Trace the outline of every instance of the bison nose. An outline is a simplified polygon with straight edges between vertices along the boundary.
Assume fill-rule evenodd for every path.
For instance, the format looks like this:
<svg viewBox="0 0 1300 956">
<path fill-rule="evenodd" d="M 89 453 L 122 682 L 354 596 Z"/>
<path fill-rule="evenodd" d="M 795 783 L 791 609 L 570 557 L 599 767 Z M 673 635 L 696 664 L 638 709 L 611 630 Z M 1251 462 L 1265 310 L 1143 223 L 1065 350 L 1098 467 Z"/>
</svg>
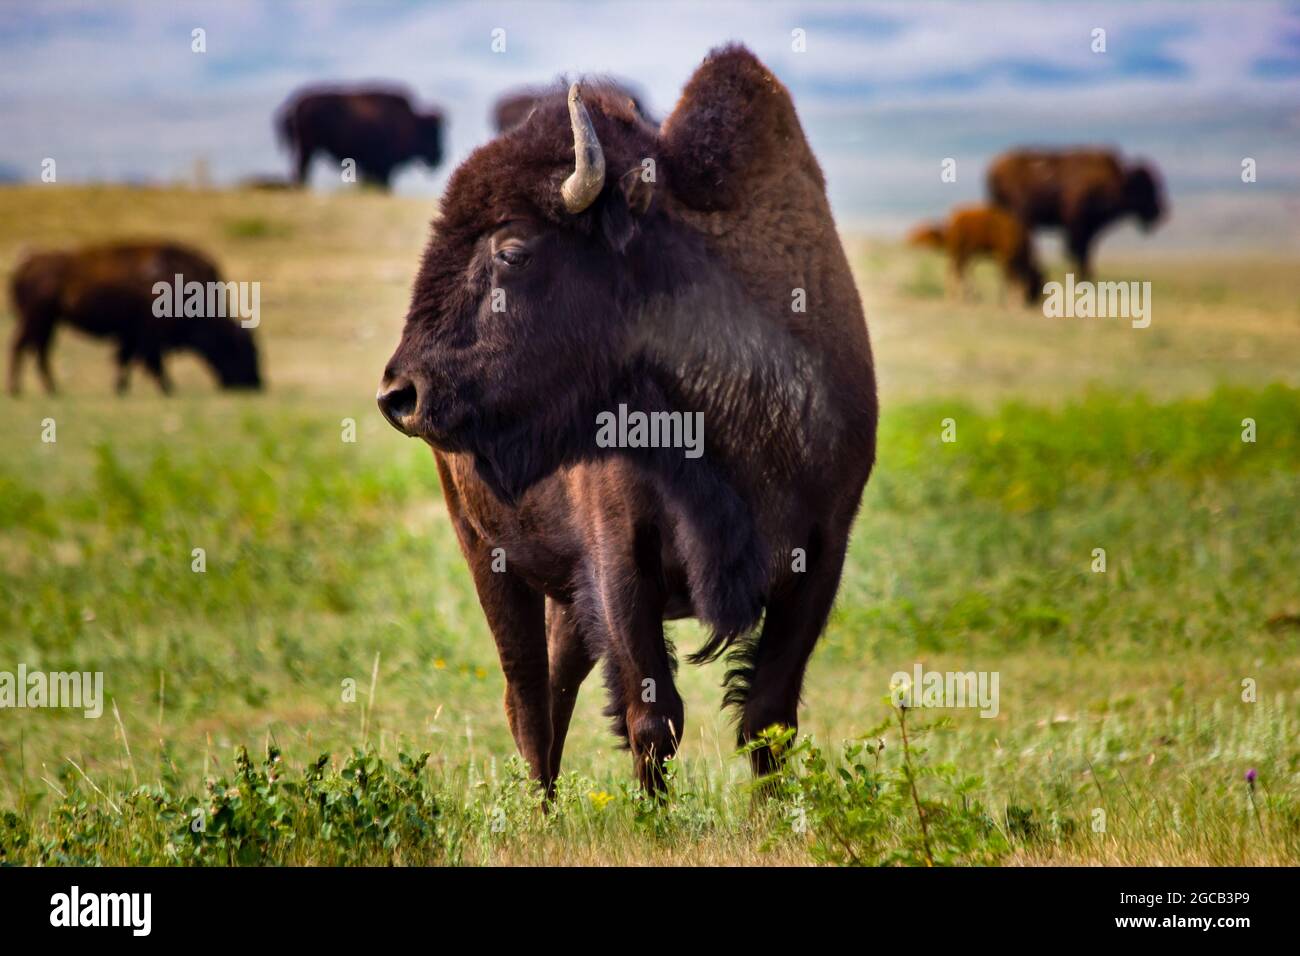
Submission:
<svg viewBox="0 0 1300 956">
<path fill-rule="evenodd" d="M 403 376 L 388 377 L 382 382 L 377 395 L 377 401 L 382 414 L 397 430 L 409 436 L 413 435 L 413 421 L 418 404 L 418 390 L 411 380 Z"/>
</svg>

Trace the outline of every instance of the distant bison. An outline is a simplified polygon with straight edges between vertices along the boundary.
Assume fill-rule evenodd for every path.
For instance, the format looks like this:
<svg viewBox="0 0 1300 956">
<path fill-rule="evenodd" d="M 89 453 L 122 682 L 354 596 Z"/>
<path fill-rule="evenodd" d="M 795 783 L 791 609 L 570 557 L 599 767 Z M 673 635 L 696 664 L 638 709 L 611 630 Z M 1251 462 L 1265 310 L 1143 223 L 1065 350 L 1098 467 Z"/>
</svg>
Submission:
<svg viewBox="0 0 1300 956">
<path fill-rule="evenodd" d="M 141 361 L 165 393 L 172 390 L 162 362 L 168 352 L 186 350 L 197 352 L 212 368 L 224 388 L 260 388 L 257 352 L 251 333 L 232 318 L 217 316 L 163 317 L 156 313 L 170 310 L 156 308 L 155 284 L 174 285 L 176 275 L 226 293 L 216 266 L 200 253 L 176 244 L 140 242 L 93 246 L 76 251 L 35 253 L 21 262 L 12 276 L 11 292 L 18 323 L 12 342 L 8 386 L 13 395 L 20 391 L 21 361 L 26 350 L 35 353 L 46 391 L 53 393 L 56 388 L 49 364 L 49 350 L 57 325 L 64 323 L 96 337 L 117 342 L 118 392 L 126 391 L 132 361 Z"/>
<path fill-rule="evenodd" d="M 1131 213 L 1145 230 L 1152 228 L 1164 214 L 1164 203 L 1159 176 L 1151 166 L 1142 163 L 1124 164 L 1118 154 L 1111 150 L 1075 148 L 1058 150 L 1024 149 L 1007 152 L 994 160 L 986 177 L 989 200 L 1017 216 L 1026 227 L 1062 227 L 1067 247 L 1084 279 L 1091 274 L 1090 251 L 1095 237 L 1107 226 Z"/>
<path fill-rule="evenodd" d="M 510 91 L 497 100 L 492 113 L 497 132 L 504 132 L 524 121 L 539 102 L 551 97 L 564 95 L 566 87 L 560 84 L 543 87 L 526 87 Z M 631 104 L 634 113 L 643 119 L 653 123 L 644 107 L 642 98 L 625 82 L 605 79 L 597 82 L 613 95 L 625 97 Z"/>
<path fill-rule="evenodd" d="M 476 150 L 451 177 L 418 275 L 400 343 L 383 373 L 377 402 L 391 425 L 432 445 L 447 506 L 503 666 L 509 727 L 534 776 L 549 789 L 555 780 L 579 686 L 601 659 L 615 732 L 630 746 L 642 787 L 662 791 L 664 762 L 687 736 L 664 620 L 696 616 L 709 633 L 690 661 L 710 660 L 731 648 L 725 702 L 737 707 L 739 739 L 752 742 L 773 725 L 795 729 L 805 668 L 836 597 L 851 527 L 876 454 L 877 401 L 870 343 L 859 296 L 832 217 L 822 174 L 785 87 L 747 49 L 731 47 L 713 52 L 690 79 L 674 112 L 659 128 L 645 122 L 622 92 L 592 84 L 541 101 L 528 119 Z M 779 755 L 758 745 L 750 758 L 759 773 L 772 769 Z"/>
<path fill-rule="evenodd" d="M 338 161 L 353 159 L 361 181 L 387 189 L 396 168 L 411 160 L 422 160 L 431 168 L 440 164 L 443 157 L 444 119 L 437 109 L 422 114 L 415 111 L 407 94 L 398 90 L 347 90 L 309 89 L 295 95 L 281 110 L 277 119 L 277 129 L 281 139 L 294 153 L 294 176 L 299 187 L 305 183 L 310 164 L 316 153 L 323 152 Z"/>
<path fill-rule="evenodd" d="M 967 206 L 954 210 L 946 223 L 925 225 L 914 231 L 909 238 L 911 244 L 939 249 L 947 253 L 954 278 L 959 285 L 963 284 L 966 267 L 974 257 L 989 257 L 999 265 L 1006 281 L 1021 286 L 1026 305 L 1037 302 L 1041 294 L 1043 276 L 1036 262 L 1028 230 L 1015 217 L 999 209 L 986 206 Z"/>
</svg>

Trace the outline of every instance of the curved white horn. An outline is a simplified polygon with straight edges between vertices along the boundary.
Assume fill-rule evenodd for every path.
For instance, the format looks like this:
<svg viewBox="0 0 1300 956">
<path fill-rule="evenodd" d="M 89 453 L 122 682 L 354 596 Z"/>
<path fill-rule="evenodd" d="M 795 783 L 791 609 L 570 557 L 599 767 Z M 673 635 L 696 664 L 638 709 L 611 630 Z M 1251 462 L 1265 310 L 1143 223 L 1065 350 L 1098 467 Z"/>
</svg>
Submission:
<svg viewBox="0 0 1300 956">
<path fill-rule="evenodd" d="M 575 169 L 562 185 L 561 192 L 566 211 L 576 215 L 587 209 L 595 200 L 603 188 L 605 179 L 605 162 L 602 148 L 589 115 L 581 100 L 581 85 L 576 82 L 570 86 L 568 94 L 568 105 L 574 137 Z"/>
</svg>

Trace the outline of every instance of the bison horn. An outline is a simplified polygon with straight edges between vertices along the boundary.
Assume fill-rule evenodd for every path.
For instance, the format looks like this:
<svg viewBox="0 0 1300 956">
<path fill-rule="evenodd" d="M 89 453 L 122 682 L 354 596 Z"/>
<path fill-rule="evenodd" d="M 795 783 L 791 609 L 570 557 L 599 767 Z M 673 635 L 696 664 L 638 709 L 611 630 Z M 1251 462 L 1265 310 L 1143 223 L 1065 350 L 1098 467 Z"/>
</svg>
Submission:
<svg viewBox="0 0 1300 956">
<path fill-rule="evenodd" d="M 561 192 L 566 211 L 571 214 L 578 214 L 590 207 L 603 188 L 605 179 L 605 163 L 603 151 L 590 117 L 581 100 L 581 85 L 576 82 L 570 86 L 568 94 L 568 105 L 574 137 L 575 169 L 562 185 Z"/>
</svg>

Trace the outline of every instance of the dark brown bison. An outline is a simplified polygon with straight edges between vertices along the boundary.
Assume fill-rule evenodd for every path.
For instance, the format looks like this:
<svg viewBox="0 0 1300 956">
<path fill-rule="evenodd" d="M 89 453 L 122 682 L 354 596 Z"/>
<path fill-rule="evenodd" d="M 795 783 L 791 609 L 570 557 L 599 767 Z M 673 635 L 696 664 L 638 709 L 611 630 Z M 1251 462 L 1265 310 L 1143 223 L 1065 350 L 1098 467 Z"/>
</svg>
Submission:
<svg viewBox="0 0 1300 956">
<path fill-rule="evenodd" d="M 738 708 L 739 738 L 747 741 L 773 725 L 795 726 L 804 670 L 836 595 L 852 522 L 875 457 L 877 402 L 870 345 L 860 301 L 829 208 L 823 178 L 786 89 L 747 49 L 729 46 L 707 57 L 660 130 L 643 121 L 623 94 L 596 85 L 542 101 L 527 121 L 476 150 L 450 179 L 416 282 L 402 338 L 382 377 L 378 405 L 395 428 L 432 445 L 449 511 L 503 665 L 509 726 L 534 775 L 549 788 L 555 779 L 579 685 L 602 659 L 614 728 L 630 746 L 642 786 L 660 790 L 662 766 L 684 735 L 682 700 L 674 685 L 675 656 L 665 639 L 664 620 L 695 616 L 710 632 L 693 663 L 732 651 L 725 701 Z M 775 756 L 760 747 L 751 759 L 759 772 L 772 766 Z"/>
<path fill-rule="evenodd" d="M 294 176 L 299 186 L 305 183 L 310 164 L 315 153 L 322 152 L 339 161 L 354 159 L 361 181 L 387 189 L 395 168 L 409 161 L 419 159 L 432 168 L 443 160 L 443 119 L 441 112 L 416 113 L 406 93 L 396 90 L 356 90 L 310 89 L 298 93 L 282 108 L 277 118 L 277 129 L 281 139 L 294 153 Z"/>
<path fill-rule="evenodd" d="M 987 173 L 987 188 L 990 201 L 1017 216 L 1026 227 L 1062 227 L 1067 247 L 1083 279 L 1091 274 L 1090 252 L 1094 238 L 1106 227 L 1131 213 L 1145 231 L 1153 227 L 1165 213 L 1160 178 L 1151 165 L 1140 163 L 1124 164 L 1118 154 L 1109 150 L 1078 148 L 1057 150 L 1025 149 L 1011 151 L 996 158 Z"/>
<path fill-rule="evenodd" d="M 498 99 L 493 110 L 493 120 L 498 133 L 507 131 L 525 120 L 536 105 L 546 99 L 564 95 L 568 86 L 557 84 L 546 87 L 526 87 L 510 91 Z M 627 83 L 606 79 L 595 81 L 615 95 L 621 95 L 631 102 L 633 111 L 644 120 L 653 122 L 644 108 L 642 99 Z"/>
<path fill-rule="evenodd" d="M 195 351 L 210 365 L 224 388 L 257 388 L 261 385 L 255 344 L 249 330 L 233 319 L 216 314 L 176 314 L 169 301 L 160 303 L 161 283 L 173 288 L 178 274 L 184 283 L 202 283 L 204 290 L 215 289 L 227 303 L 230 284 L 223 284 L 216 266 L 202 254 L 173 243 L 143 242 L 92 246 L 77 251 L 35 253 L 21 262 L 12 276 L 11 293 L 18 324 L 13 338 L 9 371 L 9 390 L 16 395 L 20 389 L 21 363 L 25 351 L 33 351 L 47 392 L 56 391 L 49 363 L 49 352 L 55 330 L 61 322 L 94 336 L 117 342 L 118 392 L 126 391 L 131 362 L 139 360 L 155 378 L 164 393 L 172 390 L 162 362 L 168 352 L 183 350 Z M 220 311 L 233 311 L 227 304 Z"/>
<path fill-rule="evenodd" d="M 1008 284 L 1015 284 L 1021 287 L 1025 303 L 1031 305 L 1038 301 L 1042 293 L 1043 277 L 1036 261 L 1029 233 L 1017 218 L 999 209 L 986 206 L 968 206 L 955 209 L 946 223 L 925 225 L 917 228 L 909 237 L 909 244 L 939 249 L 947 253 L 954 279 L 959 286 L 964 284 L 965 270 L 971 259 L 988 256 L 998 264 Z"/>
</svg>

